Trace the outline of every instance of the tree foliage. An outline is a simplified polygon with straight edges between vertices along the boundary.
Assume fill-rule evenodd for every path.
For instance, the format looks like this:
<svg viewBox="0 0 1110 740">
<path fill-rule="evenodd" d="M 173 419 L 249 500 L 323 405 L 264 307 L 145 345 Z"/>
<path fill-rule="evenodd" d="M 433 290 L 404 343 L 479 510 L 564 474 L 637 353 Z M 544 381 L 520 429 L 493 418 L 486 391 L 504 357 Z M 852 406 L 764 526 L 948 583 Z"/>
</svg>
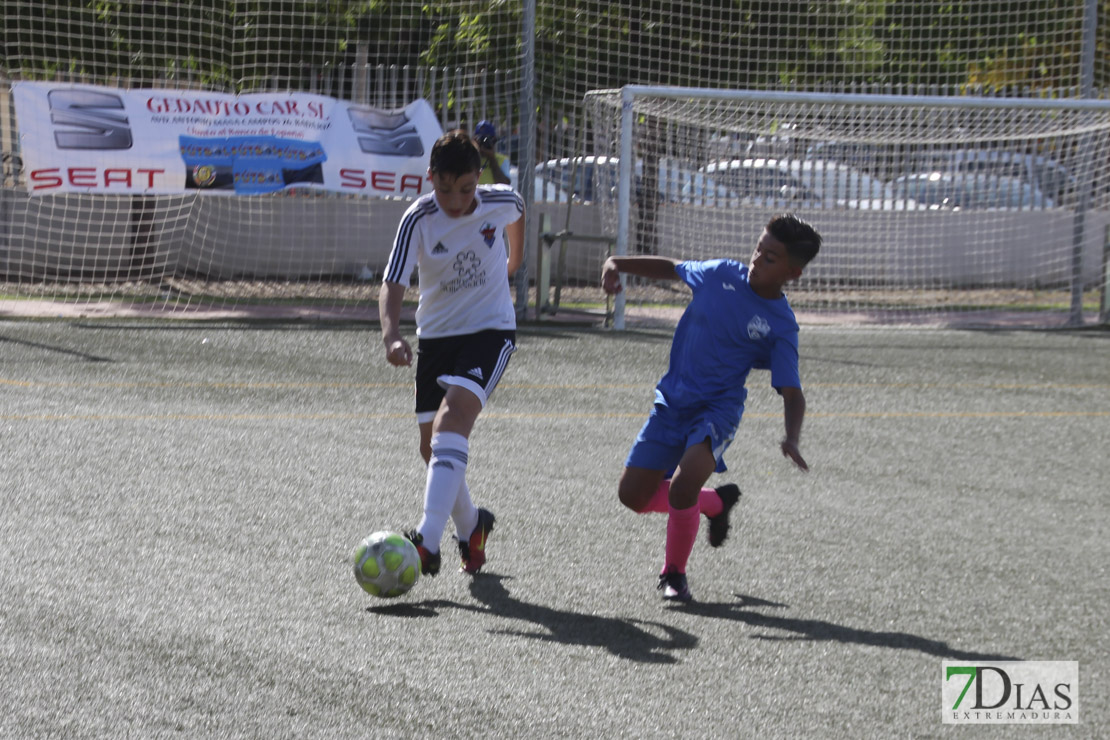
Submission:
<svg viewBox="0 0 1110 740">
<path fill-rule="evenodd" d="M 539 99 L 579 99 L 586 89 L 641 83 L 727 87 L 783 87 L 803 89 L 852 84 L 1012 86 L 1031 87 L 1077 83 L 1082 49 L 1083 3 L 1052 0 L 969 0 L 962 2 L 927 0 L 646 0 L 627 4 L 599 0 L 541 0 L 537 3 L 536 66 Z M 240 90 L 303 77 L 306 68 L 324 70 L 354 63 L 514 69 L 521 59 L 521 0 L 239 0 L 5 0 L 2 61 L 9 75 L 128 80 L 129 84 L 196 84 Z M 1110 18 L 1110 0 L 1102 0 L 1100 18 Z M 1106 31 L 1098 37 L 1103 56 L 1108 49 Z M 1095 67 L 1099 78 L 1110 74 L 1104 62 Z"/>
</svg>

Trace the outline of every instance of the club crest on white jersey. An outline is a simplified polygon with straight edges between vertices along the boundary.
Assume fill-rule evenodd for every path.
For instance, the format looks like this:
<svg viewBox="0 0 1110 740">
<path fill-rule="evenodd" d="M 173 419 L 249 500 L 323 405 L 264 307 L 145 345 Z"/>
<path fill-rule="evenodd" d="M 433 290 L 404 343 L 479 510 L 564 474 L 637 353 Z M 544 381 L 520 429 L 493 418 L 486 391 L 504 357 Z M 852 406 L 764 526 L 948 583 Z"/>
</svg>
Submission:
<svg viewBox="0 0 1110 740">
<path fill-rule="evenodd" d="M 479 231 L 483 239 L 487 246 L 492 247 L 495 239 L 497 231 L 494 225 L 487 221 L 483 223 Z"/>
</svg>

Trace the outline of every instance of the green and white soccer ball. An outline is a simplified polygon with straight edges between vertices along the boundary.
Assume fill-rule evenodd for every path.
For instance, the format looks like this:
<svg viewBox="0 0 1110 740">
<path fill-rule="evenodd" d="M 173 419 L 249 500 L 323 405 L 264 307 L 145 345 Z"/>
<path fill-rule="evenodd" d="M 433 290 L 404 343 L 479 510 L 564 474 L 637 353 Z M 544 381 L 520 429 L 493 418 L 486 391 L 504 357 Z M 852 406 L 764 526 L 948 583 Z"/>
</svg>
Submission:
<svg viewBox="0 0 1110 740">
<path fill-rule="evenodd" d="M 415 545 L 400 533 L 388 531 L 380 531 L 369 535 L 354 551 L 354 574 L 360 586 L 371 595 L 381 598 L 395 598 L 407 593 L 415 584 L 419 577 L 421 569 L 421 560 Z"/>
</svg>

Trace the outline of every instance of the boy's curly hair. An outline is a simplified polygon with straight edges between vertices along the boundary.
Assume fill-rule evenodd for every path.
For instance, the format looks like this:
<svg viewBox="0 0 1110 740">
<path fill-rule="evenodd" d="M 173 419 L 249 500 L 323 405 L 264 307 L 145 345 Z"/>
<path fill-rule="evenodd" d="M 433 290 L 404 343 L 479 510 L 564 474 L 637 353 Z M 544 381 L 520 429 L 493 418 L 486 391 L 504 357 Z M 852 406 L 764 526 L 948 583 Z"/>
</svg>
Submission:
<svg viewBox="0 0 1110 740">
<path fill-rule="evenodd" d="M 805 267 L 818 253 L 823 239 L 812 226 L 793 214 L 779 214 L 772 218 L 765 227 L 770 234 L 784 245 L 792 262 L 799 267 Z"/>
</svg>

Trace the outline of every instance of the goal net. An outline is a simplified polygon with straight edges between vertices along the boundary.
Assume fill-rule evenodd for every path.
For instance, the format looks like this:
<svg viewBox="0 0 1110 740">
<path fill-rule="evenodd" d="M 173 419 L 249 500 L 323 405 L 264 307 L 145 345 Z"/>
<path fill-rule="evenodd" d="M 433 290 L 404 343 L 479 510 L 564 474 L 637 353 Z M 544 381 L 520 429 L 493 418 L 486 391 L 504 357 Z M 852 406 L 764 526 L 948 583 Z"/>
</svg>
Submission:
<svg viewBox="0 0 1110 740">
<path fill-rule="evenodd" d="M 525 274 L 516 283 L 519 306 L 530 279 L 539 284 L 544 243 L 562 233 L 578 236 L 551 272 L 592 310 L 603 304 L 596 278 L 611 224 L 601 224 L 613 160 L 594 167 L 593 156 L 616 156 L 615 108 L 586 92 L 638 85 L 744 90 L 857 90 L 966 95 L 978 90 L 1010 90 L 1012 96 L 1095 97 L 1110 81 L 1110 6 L 1097 0 L 1013 0 L 1003 3 L 952 3 L 945 0 L 751 3 L 643 0 L 393 0 L 386 2 L 291 0 L 4 0 L 0 19 L 0 315 L 65 306 L 66 315 L 120 305 L 160 312 L 265 304 L 311 316 L 335 309 L 350 316 L 373 304 L 398 216 L 413 196 L 408 191 L 375 198 L 369 191 L 384 184 L 379 170 L 364 165 L 340 167 L 335 150 L 327 150 L 339 189 L 313 184 L 313 165 L 265 170 L 292 170 L 293 187 L 230 197 L 147 187 L 149 163 L 123 171 L 123 138 L 104 136 L 117 147 L 90 165 L 84 155 L 56 163 L 37 160 L 28 138 L 61 125 L 66 135 L 118 133 L 119 110 L 82 104 L 32 119 L 17 111 L 12 86 L 40 84 L 126 97 L 146 89 L 169 97 L 279 95 L 342 107 L 330 131 L 353 126 L 350 105 L 366 109 L 359 125 L 425 99 L 443 130 L 490 119 L 499 130 L 498 153 L 509 157 L 516 185 L 530 202 Z M 719 114 L 660 112 L 660 136 L 696 169 L 716 161 L 763 151 L 778 155 L 777 144 L 831 141 L 870 147 L 893 163 L 900 145 L 949 149 L 962 135 L 910 141 L 913 127 L 883 106 L 844 108 L 834 116 L 807 109 L 813 123 L 848 126 L 835 140 L 787 108 L 770 108 L 746 121 L 735 105 L 720 105 Z M 979 144 L 1082 163 L 1081 136 L 1046 114 L 1015 133 L 1003 119 Z M 825 222 L 833 240 L 807 282 L 834 268 L 840 238 L 835 220 Z M 897 216 L 959 231 L 969 209 L 961 214 Z M 973 217 L 972 232 L 1000 244 L 1010 232 L 987 238 L 994 214 Z M 648 213 L 676 213 L 669 197 L 641 202 Z M 873 224 L 895 214 L 871 213 L 860 221 L 873 234 L 896 227 Z M 202 184 L 222 182 L 215 171 L 190 160 Z M 133 142 L 145 146 L 169 139 L 133 128 Z M 700 144 L 678 141 L 699 127 L 708 138 Z M 715 208 L 701 215 L 706 229 L 728 209 Z M 733 223 L 742 244 L 756 220 Z M 265 125 L 288 130 L 270 104 Z M 1101 174 L 1097 167 L 1069 172 L 1080 179 Z M 1076 207 L 1053 202 L 1058 219 Z M 173 111 L 187 127 L 195 111 Z M 895 219 L 908 237 L 919 233 Z M 667 234 L 652 237 L 667 249 Z"/>
<path fill-rule="evenodd" d="M 725 257 L 746 262 L 764 224 L 777 212 L 794 212 L 812 223 L 824 237 L 824 248 L 788 292 L 796 311 L 815 320 L 1046 326 L 1083 323 L 1097 313 L 1106 277 L 1105 256 L 1110 215 L 1110 101 L 733 91 L 629 86 L 621 90 L 590 92 L 586 98 L 592 136 L 591 157 L 608 165 L 592 168 L 599 189 L 612 195 L 597 200 L 605 230 L 614 234 L 617 252 L 697 259 Z M 685 303 L 684 291 L 631 280 L 617 311 L 646 313 Z"/>
<path fill-rule="evenodd" d="M 248 306 L 259 315 L 297 316 L 364 315 L 375 299 L 399 217 L 416 196 L 429 190 L 426 171 L 430 144 L 444 130 L 492 121 L 501 135 L 497 150 L 515 159 L 520 147 L 518 118 L 524 86 L 520 45 L 520 8 L 512 4 L 484 11 L 470 2 L 333 3 L 256 0 L 249 2 L 52 2 L 13 0 L 3 4 L 0 47 L 0 290 L 6 312 L 55 315 L 144 314 L 231 315 Z"/>
</svg>

